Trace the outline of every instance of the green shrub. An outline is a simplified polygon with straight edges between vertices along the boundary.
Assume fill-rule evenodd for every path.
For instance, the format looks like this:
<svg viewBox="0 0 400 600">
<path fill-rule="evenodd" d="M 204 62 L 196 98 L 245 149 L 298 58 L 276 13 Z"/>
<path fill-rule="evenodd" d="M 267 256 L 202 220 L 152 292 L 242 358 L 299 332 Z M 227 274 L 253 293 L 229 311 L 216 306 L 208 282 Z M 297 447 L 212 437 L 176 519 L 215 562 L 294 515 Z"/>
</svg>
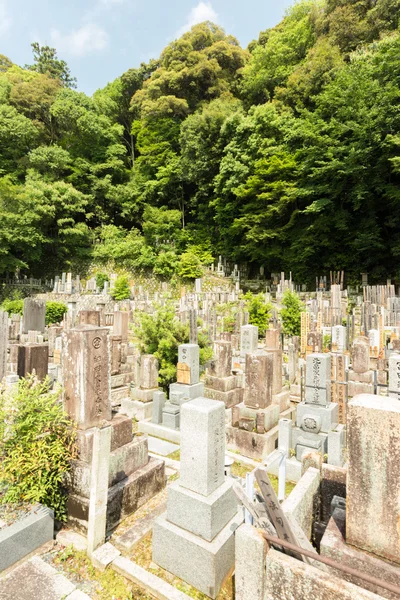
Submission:
<svg viewBox="0 0 400 600">
<path fill-rule="evenodd" d="M 301 331 L 301 314 L 305 309 L 305 308 L 298 295 L 294 292 L 288 290 L 283 294 L 282 305 L 283 307 L 280 312 L 283 327 L 283 331 L 286 335 L 295 336 L 299 336 Z"/>
<path fill-rule="evenodd" d="M 195 279 L 201 277 L 203 273 L 200 260 L 198 256 L 191 252 L 186 252 L 181 255 L 180 260 L 180 264 L 178 274 L 183 279 Z"/>
<path fill-rule="evenodd" d="M 244 299 L 246 303 L 246 309 L 249 314 L 249 324 L 257 326 L 258 328 L 259 337 L 263 337 L 268 328 L 269 320 L 271 316 L 272 307 L 271 304 L 265 302 L 264 296 L 262 293 L 255 295 L 248 291 L 244 296 Z"/>
<path fill-rule="evenodd" d="M 153 315 L 145 313 L 140 313 L 139 320 L 139 324 L 135 330 L 135 334 L 139 342 L 141 353 L 152 354 L 159 360 L 159 383 L 162 388 L 167 390 L 169 384 L 176 381 L 176 367 L 178 360 L 178 345 L 189 342 L 189 327 L 181 323 L 177 318 L 175 314 L 175 308 L 173 304 L 169 304 L 159 307 Z M 212 350 L 209 344 L 208 337 L 200 331 L 198 340 L 200 348 L 200 364 L 203 364 L 212 357 Z"/>
<path fill-rule="evenodd" d="M 109 277 L 107 274 L 103 273 L 97 273 L 96 276 L 96 285 L 101 291 L 104 287 L 104 283 L 106 282 L 109 282 Z"/>
<path fill-rule="evenodd" d="M 128 276 L 120 275 L 116 280 L 113 288 L 110 293 L 113 299 L 118 300 L 122 300 L 129 299 L 131 294 L 129 285 Z"/>
<path fill-rule="evenodd" d="M 179 259 L 175 252 L 171 251 L 162 251 L 155 260 L 153 271 L 155 275 L 157 275 L 166 279 L 170 279 L 174 275 L 177 273 L 179 265 Z"/>
<path fill-rule="evenodd" d="M 46 304 L 46 324 L 49 325 L 57 323 L 60 323 L 63 319 L 64 314 L 68 311 L 68 307 L 64 303 L 51 301 L 47 301 Z"/>
<path fill-rule="evenodd" d="M 42 383 L 32 377 L 20 380 L 17 390 L 12 392 L 0 389 L 0 485 L 5 491 L 0 498 L 0 502 L 14 504 L 22 502 L 41 503 L 54 510 L 56 518 L 61 521 L 66 520 L 66 497 L 64 485 L 66 475 L 70 468 L 71 459 L 75 457 L 75 429 L 72 422 L 64 412 L 60 401 L 60 390 L 56 393 L 49 392 L 48 380 Z"/>
<path fill-rule="evenodd" d="M 14 314 L 18 314 L 22 315 L 23 313 L 23 307 L 24 303 L 22 299 L 17 299 L 19 300 L 4 300 L 1 306 L 2 310 L 6 311 L 9 315 Z"/>
</svg>

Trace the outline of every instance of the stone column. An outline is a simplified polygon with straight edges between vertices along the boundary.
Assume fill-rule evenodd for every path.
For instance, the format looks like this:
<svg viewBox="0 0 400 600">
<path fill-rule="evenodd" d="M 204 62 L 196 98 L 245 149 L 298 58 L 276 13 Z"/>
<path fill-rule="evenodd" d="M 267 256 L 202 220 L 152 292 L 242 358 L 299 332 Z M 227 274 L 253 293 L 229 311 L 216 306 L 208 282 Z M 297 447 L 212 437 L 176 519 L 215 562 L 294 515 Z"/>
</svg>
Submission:
<svg viewBox="0 0 400 600">
<path fill-rule="evenodd" d="M 258 327 L 251 325 L 245 325 L 240 327 L 240 356 L 244 358 L 247 353 L 253 353 L 257 351 L 258 343 Z"/>
<path fill-rule="evenodd" d="M 400 563 L 400 530 L 398 525 L 400 521 L 400 403 L 395 399 L 366 394 L 360 394 L 348 403 L 348 422 L 347 429 L 349 466 L 347 476 L 346 531 L 346 542 L 395 563 Z"/>
<path fill-rule="evenodd" d="M 7 370 L 7 357 L 8 335 L 8 313 L 0 310 L 0 382 L 6 376 Z"/>
<path fill-rule="evenodd" d="M 110 382 L 110 354 L 109 349 L 108 328 L 102 328 L 89 325 L 82 325 L 62 333 L 64 354 L 62 363 L 64 387 L 64 402 L 65 408 L 69 415 L 77 422 L 80 430 L 102 425 L 103 421 L 111 419 Z"/>
<path fill-rule="evenodd" d="M 211 362 L 209 370 L 209 375 L 213 377 L 230 377 L 232 370 L 232 343 L 228 341 L 216 341 L 213 345 L 213 359 Z"/>
<path fill-rule="evenodd" d="M 113 335 L 121 336 L 123 344 L 128 341 L 129 321 L 129 313 L 126 311 L 114 311 Z"/>
<path fill-rule="evenodd" d="M 388 387 L 389 396 L 394 398 L 400 401 L 400 354 L 392 354 L 389 358 L 389 389 Z"/>
<path fill-rule="evenodd" d="M 369 339 L 364 337 L 359 337 L 354 341 L 352 351 L 352 368 L 354 372 L 359 373 L 366 373 L 369 369 L 369 354 L 370 350 L 369 345 Z"/>
<path fill-rule="evenodd" d="M 106 530 L 109 477 L 108 478 L 109 471 L 112 427 L 109 425 L 100 429 L 96 427 L 93 431 L 93 441 L 92 460 L 90 482 L 90 494 L 88 524 L 87 549 L 89 557 L 96 548 L 103 544 L 105 540 Z"/>
<path fill-rule="evenodd" d="M 178 375 L 177 379 L 178 383 L 182 383 L 190 385 L 199 383 L 199 346 L 196 344 L 181 344 L 178 349 L 178 363 L 177 367 Z"/>
<path fill-rule="evenodd" d="M 253 354 L 247 353 L 246 358 L 245 381 L 244 404 L 249 407 L 258 409 L 259 408 L 263 409 L 271 405 L 272 401 L 273 354 Z"/>
</svg>

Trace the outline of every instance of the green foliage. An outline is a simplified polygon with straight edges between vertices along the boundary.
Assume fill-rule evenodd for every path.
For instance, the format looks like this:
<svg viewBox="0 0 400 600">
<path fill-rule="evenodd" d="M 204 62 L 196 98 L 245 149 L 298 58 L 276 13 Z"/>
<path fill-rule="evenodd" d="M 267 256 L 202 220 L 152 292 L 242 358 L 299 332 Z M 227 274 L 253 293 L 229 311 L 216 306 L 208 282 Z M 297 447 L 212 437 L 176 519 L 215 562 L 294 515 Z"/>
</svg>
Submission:
<svg viewBox="0 0 400 600">
<path fill-rule="evenodd" d="M 399 0 L 301 0 L 295 3 L 276 27 L 261 32 L 246 50 L 214 23 L 200 23 L 167 46 L 158 59 L 129 70 L 90 97 L 71 88 L 74 84 L 67 65 L 51 47 L 33 44 L 34 64 L 24 69 L 0 54 L 0 275 L 13 275 L 16 269 L 25 274 L 42 277 L 94 263 L 110 268 L 154 274 L 164 278 L 192 279 L 220 253 L 233 262 L 247 263 L 253 273 L 263 264 L 267 273 L 291 270 L 295 279 L 312 283 L 316 275 L 331 270 L 345 270 L 350 282 L 366 270 L 373 282 L 400 275 L 400 137 Z"/>
<path fill-rule="evenodd" d="M 109 277 L 107 274 L 100 272 L 96 274 L 96 285 L 101 291 L 104 287 L 104 283 L 110 281 Z"/>
<path fill-rule="evenodd" d="M 44 74 L 48 74 L 51 78 L 58 79 L 67 87 L 76 88 L 76 78 L 71 77 L 70 70 L 68 67 L 66 62 L 58 59 L 56 49 L 46 46 L 40 46 L 39 43 L 35 42 L 31 44 L 34 60 L 34 65 L 26 65 L 24 68 Z"/>
<path fill-rule="evenodd" d="M 255 295 L 248 291 L 244 296 L 246 310 L 249 314 L 249 324 L 254 325 L 258 327 L 258 333 L 260 338 L 264 337 L 265 333 L 268 328 L 272 310 L 272 305 L 265 302 L 264 294 L 262 293 Z"/>
<path fill-rule="evenodd" d="M 70 469 L 71 459 L 75 457 L 74 439 L 75 435 L 73 424 L 63 411 L 60 401 L 60 391 L 54 393 L 49 391 L 48 382 L 40 383 L 33 378 L 20 380 L 17 391 L 13 393 L 0 389 L 0 485 L 6 490 L 0 498 L 0 502 L 15 504 L 22 502 L 41 503 L 55 511 L 56 518 L 61 521 L 66 520 L 66 496 L 64 487 L 66 475 Z"/>
<path fill-rule="evenodd" d="M 202 270 L 200 258 L 192 252 L 188 251 L 182 254 L 180 258 L 179 275 L 182 279 L 195 279 L 201 277 L 203 272 Z"/>
<path fill-rule="evenodd" d="M 111 296 L 116 300 L 122 300 L 129 299 L 131 294 L 130 289 L 128 277 L 124 275 L 119 275 L 116 280 L 114 286 L 110 292 Z"/>
<path fill-rule="evenodd" d="M 303 304 L 297 294 L 288 290 L 284 294 L 282 300 L 282 308 L 280 312 L 280 316 L 282 321 L 283 331 L 285 335 L 294 336 L 299 336 L 301 331 L 301 314 L 305 309 Z"/>
<path fill-rule="evenodd" d="M 173 304 L 168 304 L 159 307 L 153 315 L 145 313 L 140 313 L 139 318 L 139 324 L 135 330 L 135 334 L 139 342 L 141 352 L 154 355 L 159 360 L 159 384 L 166 391 L 170 383 L 176 382 L 176 367 L 178 360 L 178 345 L 189 342 L 189 328 L 178 320 L 175 314 L 175 308 Z M 198 337 L 198 341 L 200 348 L 200 364 L 205 364 L 212 356 L 212 349 L 208 337 L 201 330 Z"/>
<path fill-rule="evenodd" d="M 46 324 L 48 325 L 60 323 L 63 319 L 64 314 L 68 311 L 68 306 L 61 302 L 50 301 L 46 301 Z"/>
<path fill-rule="evenodd" d="M 23 313 L 23 309 L 24 303 L 22 299 L 11 300 L 5 299 L 1 305 L 1 309 L 6 312 L 10 315 L 13 314 L 17 314 L 22 315 Z"/>
</svg>

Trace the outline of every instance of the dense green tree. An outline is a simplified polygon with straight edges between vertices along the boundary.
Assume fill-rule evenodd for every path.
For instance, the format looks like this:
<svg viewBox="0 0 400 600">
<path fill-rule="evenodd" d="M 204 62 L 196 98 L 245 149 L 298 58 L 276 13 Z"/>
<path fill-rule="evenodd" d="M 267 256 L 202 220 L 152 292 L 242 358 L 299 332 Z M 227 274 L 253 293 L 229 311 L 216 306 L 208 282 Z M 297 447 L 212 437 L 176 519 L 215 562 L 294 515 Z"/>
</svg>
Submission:
<svg viewBox="0 0 400 600">
<path fill-rule="evenodd" d="M 56 49 L 48 46 L 41 46 L 37 41 L 31 44 L 33 53 L 34 63 L 33 65 L 25 65 L 26 69 L 47 75 L 53 79 L 58 79 L 65 87 L 76 88 L 76 78 L 72 77 L 67 63 L 63 60 L 58 59 Z"/>
</svg>

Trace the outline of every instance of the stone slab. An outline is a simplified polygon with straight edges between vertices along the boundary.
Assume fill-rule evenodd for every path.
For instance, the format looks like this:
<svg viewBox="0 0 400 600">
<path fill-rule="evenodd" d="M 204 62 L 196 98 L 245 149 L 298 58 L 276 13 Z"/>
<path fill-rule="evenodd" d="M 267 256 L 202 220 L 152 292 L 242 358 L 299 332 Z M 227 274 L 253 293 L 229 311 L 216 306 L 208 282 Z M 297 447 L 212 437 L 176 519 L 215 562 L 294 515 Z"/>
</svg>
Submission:
<svg viewBox="0 0 400 600">
<path fill-rule="evenodd" d="M 237 530 L 235 536 L 235 598 L 242 600 L 265 600 L 264 594 L 265 584 L 265 562 L 267 550 L 267 543 L 258 530 L 250 524 L 242 524 Z"/>
<path fill-rule="evenodd" d="M 271 548 L 267 553 L 266 562 L 265 599 L 294 600 L 332 600 L 382 600 L 382 598 L 370 592 L 334 576 L 330 573 L 325 573 L 321 570 L 275 550 Z M 246 600 L 241 597 L 236 600 Z"/>
<path fill-rule="evenodd" d="M 118 573 L 131 581 L 148 592 L 153 596 L 159 600 L 190 600 L 189 596 L 180 591 L 162 579 L 154 575 L 127 558 L 121 556 L 113 561 L 112 568 Z"/>
<path fill-rule="evenodd" d="M 175 430 L 164 427 L 162 424 L 156 424 L 149 421 L 142 421 L 138 423 L 138 430 L 143 433 L 175 443 L 180 444 L 181 434 L 179 430 Z"/>
<path fill-rule="evenodd" d="M 132 419 L 134 418 L 138 421 L 148 419 L 152 417 L 153 402 L 143 402 L 136 400 L 131 400 L 128 398 L 123 398 L 121 401 L 121 405 L 120 412 L 126 415 Z"/>
<path fill-rule="evenodd" d="M 337 507 L 333 512 L 320 544 L 320 551 L 321 555 L 331 558 L 337 562 L 394 585 L 398 585 L 400 575 L 399 568 L 369 553 L 345 543 L 345 531 L 346 511 Z M 338 577 L 341 577 L 347 581 L 365 588 L 390 600 L 398 600 L 398 595 L 375 585 L 367 583 L 355 577 L 331 568 L 331 572 Z"/>
<path fill-rule="evenodd" d="M 121 535 L 112 537 L 112 540 L 115 545 L 125 550 L 131 551 L 146 535 L 152 531 L 153 526 L 155 519 L 165 512 L 167 507 L 166 505 L 166 501 L 162 501 L 158 506 L 145 516 L 139 520 L 135 521 L 132 527 L 131 527 Z"/>
<path fill-rule="evenodd" d="M 127 416 L 118 413 L 114 413 L 110 422 L 111 428 L 111 452 L 122 446 L 131 442 L 133 437 L 132 428 L 132 419 Z M 94 429 L 84 430 L 77 430 L 77 444 L 79 455 L 79 460 L 81 461 L 90 463 L 92 459 L 93 439 Z"/>
<path fill-rule="evenodd" d="M 150 452 L 163 456 L 167 456 L 172 453 L 179 449 L 179 445 L 163 440 L 157 438 L 149 435 L 148 440 L 148 447 Z"/>
<path fill-rule="evenodd" d="M 227 480 L 209 496 L 205 497 L 184 488 L 179 483 L 179 479 L 168 486 L 167 513 L 168 521 L 210 542 L 211 542 L 229 521 L 234 517 L 238 509 L 236 497 L 232 489 L 232 479 Z"/>
<path fill-rule="evenodd" d="M 210 543 L 168 522 L 164 515 L 156 520 L 153 530 L 153 561 L 160 566 L 215 600 L 226 578 L 234 567 L 234 533 L 243 521 L 242 509 L 235 516 Z"/>
<path fill-rule="evenodd" d="M 91 555 L 91 559 L 93 566 L 101 571 L 104 571 L 110 563 L 118 557 L 121 553 L 118 549 L 113 546 L 110 542 L 107 542 L 101 546 L 94 551 Z"/>
<path fill-rule="evenodd" d="M 41 600 L 62 600 L 74 591 L 76 586 L 54 568 L 36 555 L 28 561 L 25 562 L 14 569 L 0 581 L 0 600 L 30 600 L 34 599 Z"/>
<path fill-rule="evenodd" d="M 234 390 L 239 387 L 238 384 L 238 379 L 236 375 L 233 375 L 225 377 L 218 377 L 207 375 L 205 380 L 205 384 L 206 388 L 210 388 L 216 390 L 224 392 L 228 392 Z"/>
<path fill-rule="evenodd" d="M 53 540 L 54 528 L 54 516 L 53 511 L 41 505 L 37 505 L 31 509 L 30 513 L 24 518 L 7 527 L 0 530 L 0 573 L 26 556 L 47 542 Z"/>
</svg>

